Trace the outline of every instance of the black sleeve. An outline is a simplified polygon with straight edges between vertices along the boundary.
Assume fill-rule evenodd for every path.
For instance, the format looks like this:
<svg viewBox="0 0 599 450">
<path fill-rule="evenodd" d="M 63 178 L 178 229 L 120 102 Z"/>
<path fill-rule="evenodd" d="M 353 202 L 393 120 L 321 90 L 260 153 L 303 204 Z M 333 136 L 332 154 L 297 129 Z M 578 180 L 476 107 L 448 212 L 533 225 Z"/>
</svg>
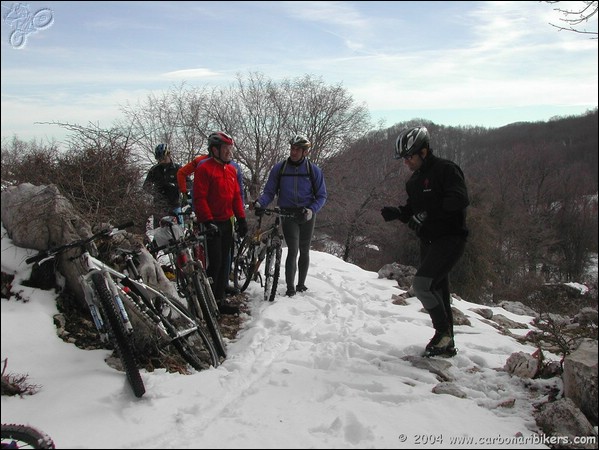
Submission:
<svg viewBox="0 0 599 450">
<path fill-rule="evenodd" d="M 451 164 L 446 167 L 444 175 L 445 192 L 442 202 L 442 210 L 446 212 L 454 212 L 464 210 L 469 204 L 469 199 L 463 172 L 456 164 Z"/>
</svg>

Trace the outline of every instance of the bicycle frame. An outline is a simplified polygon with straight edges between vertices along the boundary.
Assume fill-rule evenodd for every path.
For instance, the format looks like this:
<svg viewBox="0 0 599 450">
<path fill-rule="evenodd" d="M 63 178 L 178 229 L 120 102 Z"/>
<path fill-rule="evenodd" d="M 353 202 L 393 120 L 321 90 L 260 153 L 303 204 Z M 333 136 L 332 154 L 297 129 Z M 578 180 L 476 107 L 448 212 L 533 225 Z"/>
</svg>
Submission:
<svg viewBox="0 0 599 450">
<path fill-rule="evenodd" d="M 172 344 L 191 366 L 199 370 L 206 368 L 205 354 L 215 368 L 220 362 L 217 354 L 201 325 L 187 310 L 183 305 L 144 283 L 132 261 L 132 252 L 126 257 L 128 268 L 136 279 L 120 272 L 91 255 L 87 246 L 100 237 L 111 237 L 133 224 L 126 224 L 111 230 L 104 230 L 90 237 L 42 252 L 35 256 L 27 259 L 27 263 L 40 263 L 70 249 L 77 249 L 80 253 L 69 260 L 79 259 L 82 270 L 78 277 L 95 326 L 104 342 L 110 342 L 118 352 L 135 395 L 140 398 L 146 391 L 140 375 L 132 341 L 134 337 L 132 324 L 126 306 L 148 325 L 152 331 L 149 335 L 158 339 L 165 345 Z"/>
<path fill-rule="evenodd" d="M 264 300 L 273 301 L 276 295 L 276 291 L 280 270 L 283 235 L 280 226 L 282 217 L 293 218 L 293 214 L 283 212 L 278 208 L 264 210 L 264 215 L 259 216 L 257 228 L 254 233 L 245 237 L 241 244 L 234 266 L 234 282 L 236 288 L 245 291 L 251 281 L 260 278 L 261 287 L 264 287 Z M 275 215 L 275 222 L 263 230 L 262 220 L 265 215 Z M 266 259 L 264 284 L 259 268 Z"/>
<path fill-rule="evenodd" d="M 103 342 L 110 342 L 109 332 L 101 315 L 97 293 L 92 281 L 92 277 L 94 273 L 101 273 L 117 305 L 120 315 L 128 335 L 129 336 L 133 333 L 133 328 L 122 299 L 125 294 L 122 289 L 119 289 L 112 278 L 112 276 L 123 275 L 121 274 L 92 256 L 87 251 L 81 255 L 79 259 L 86 273 L 79 276 L 84 293 L 85 300 L 89 308 L 96 327 L 100 333 Z"/>
<path fill-rule="evenodd" d="M 95 240 L 101 237 L 112 237 L 133 224 L 129 223 L 110 229 L 104 230 L 89 237 L 40 253 L 36 256 L 26 259 L 27 263 L 46 261 L 69 249 L 75 249 L 79 250 L 79 255 L 70 259 L 78 259 L 83 270 L 79 277 L 79 281 L 92 318 L 103 342 L 113 344 L 123 364 L 130 385 L 136 397 L 141 397 L 145 392 L 145 387 L 139 371 L 138 364 L 131 339 L 133 328 L 123 303 L 124 291 L 118 288 L 111 276 L 111 269 L 90 255 L 88 247 Z"/>
<path fill-rule="evenodd" d="M 187 300 L 188 306 L 196 317 L 205 323 L 212 338 L 215 349 L 220 356 L 226 357 L 226 347 L 217 318 L 218 305 L 212 291 L 211 281 L 207 274 L 201 255 L 198 255 L 198 248 L 203 247 L 202 243 L 209 232 L 203 231 L 194 235 L 181 236 L 174 229 L 177 225 L 168 219 L 162 226 L 169 227 L 172 237 L 167 244 L 154 248 L 153 252 L 162 252 L 168 255 L 171 264 L 175 271 L 178 292 Z"/>
<path fill-rule="evenodd" d="M 127 252 L 126 261 L 127 269 L 131 276 L 125 275 L 108 268 L 124 290 L 135 307 L 144 315 L 149 317 L 160 334 L 159 338 L 163 340 L 163 345 L 173 344 L 178 351 L 191 366 L 198 370 L 206 368 L 198 353 L 203 353 L 198 347 L 203 344 L 208 354 L 211 366 L 217 367 L 220 362 L 217 350 L 209 340 L 201 322 L 194 313 L 190 313 L 189 307 L 184 306 L 178 301 L 167 296 L 143 282 L 133 261 L 132 252 Z M 201 342 L 192 342 L 199 336 Z"/>
</svg>

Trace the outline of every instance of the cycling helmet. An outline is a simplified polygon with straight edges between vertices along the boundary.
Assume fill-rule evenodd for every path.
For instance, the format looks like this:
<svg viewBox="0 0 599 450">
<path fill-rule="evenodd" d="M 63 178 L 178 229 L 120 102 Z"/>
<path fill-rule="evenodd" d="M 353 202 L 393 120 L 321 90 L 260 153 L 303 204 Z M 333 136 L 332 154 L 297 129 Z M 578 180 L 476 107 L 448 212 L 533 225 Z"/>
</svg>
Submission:
<svg viewBox="0 0 599 450">
<path fill-rule="evenodd" d="M 395 146 L 395 159 L 400 159 L 405 158 L 420 152 L 424 148 L 430 148 L 430 139 L 428 131 L 426 127 L 422 126 L 408 129 L 402 131 L 397 138 Z"/>
<path fill-rule="evenodd" d="M 232 137 L 223 132 L 213 132 L 208 137 L 208 149 L 210 153 L 213 146 L 220 148 L 222 144 L 230 145 L 234 145 L 234 141 Z"/>
<path fill-rule="evenodd" d="M 156 159 L 159 161 L 166 155 L 170 155 L 170 151 L 168 148 L 166 144 L 161 143 L 156 146 L 154 151 Z"/>
<path fill-rule="evenodd" d="M 305 136 L 301 135 L 298 134 L 291 138 L 289 142 L 291 146 L 296 146 L 300 147 L 304 149 L 308 149 L 311 147 L 311 143 Z"/>
</svg>

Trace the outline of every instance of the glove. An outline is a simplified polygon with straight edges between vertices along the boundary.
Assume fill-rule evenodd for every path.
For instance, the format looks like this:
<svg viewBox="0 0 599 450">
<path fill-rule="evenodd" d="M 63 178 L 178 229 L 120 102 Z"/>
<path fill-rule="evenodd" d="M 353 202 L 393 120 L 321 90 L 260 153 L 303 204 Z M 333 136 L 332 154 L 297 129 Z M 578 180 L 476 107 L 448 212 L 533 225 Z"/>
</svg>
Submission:
<svg viewBox="0 0 599 450">
<path fill-rule="evenodd" d="M 189 205 L 189 198 L 187 192 L 181 194 L 181 198 L 180 203 L 181 207 L 184 207 Z"/>
<path fill-rule="evenodd" d="M 217 225 L 212 222 L 204 222 L 203 225 L 205 231 L 207 236 L 217 236 L 221 233 Z"/>
<path fill-rule="evenodd" d="M 307 222 L 308 221 L 310 221 L 313 216 L 313 212 L 311 209 L 307 208 L 303 208 L 302 212 L 304 220 Z"/>
<path fill-rule="evenodd" d="M 427 211 L 423 211 L 416 214 L 411 217 L 408 223 L 409 228 L 413 230 L 418 233 L 421 229 L 423 224 L 427 217 Z"/>
<path fill-rule="evenodd" d="M 247 222 L 245 218 L 237 218 L 237 232 L 241 238 L 245 237 L 248 231 L 248 227 Z"/>
<path fill-rule="evenodd" d="M 386 222 L 399 219 L 401 215 L 400 209 L 396 207 L 395 207 L 386 206 L 381 209 L 381 214 Z"/>
<path fill-rule="evenodd" d="M 256 216 L 260 217 L 260 216 L 264 215 L 265 211 L 265 207 L 264 209 L 257 200 L 253 203 L 254 207 L 254 212 Z"/>
</svg>

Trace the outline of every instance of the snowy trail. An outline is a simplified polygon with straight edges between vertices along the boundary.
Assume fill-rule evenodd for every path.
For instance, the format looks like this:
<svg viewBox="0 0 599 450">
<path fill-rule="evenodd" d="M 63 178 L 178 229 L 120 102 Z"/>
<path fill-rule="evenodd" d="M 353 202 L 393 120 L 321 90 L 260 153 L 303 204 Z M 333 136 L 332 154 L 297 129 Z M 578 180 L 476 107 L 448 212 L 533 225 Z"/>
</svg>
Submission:
<svg viewBox="0 0 599 450">
<path fill-rule="evenodd" d="M 423 435 L 436 436 L 438 448 L 468 448 L 468 444 L 452 445 L 448 439 L 463 436 L 499 436 L 530 435 L 532 404 L 522 382 L 496 370 L 504 365 L 507 357 L 516 350 L 535 351 L 501 334 L 469 309 L 479 306 L 457 299 L 453 304 L 471 319 L 472 326 L 456 326 L 456 338 L 460 353 L 450 361 L 442 361 L 455 386 L 467 395 L 464 399 L 431 392 L 440 381 L 438 372 L 414 365 L 402 357 L 419 354 L 432 334 L 430 320 L 415 297 L 408 300 L 408 306 L 393 305 L 391 295 L 401 293 L 393 280 L 378 279 L 376 273 L 364 271 L 327 254 L 314 251 L 307 283 L 309 290 L 294 297 L 284 297 L 284 279 L 280 279 L 279 294 L 273 303 L 264 302 L 261 287 L 253 282 L 248 289 L 251 313 L 237 339 L 228 345 L 228 358 L 220 367 L 188 375 L 169 374 L 162 370 L 142 373 L 148 394 L 135 400 L 122 374 L 108 367 L 103 360 L 108 351 L 85 352 L 59 340 L 50 328 L 36 339 L 54 339 L 62 361 L 49 355 L 36 361 L 22 355 L 16 366 L 27 365 L 29 374 L 37 374 L 36 364 L 55 364 L 54 377 L 35 380 L 45 387 L 27 400 L 30 408 L 18 408 L 18 399 L 2 399 L 3 412 L 13 407 L 10 417 L 29 421 L 48 431 L 62 448 L 413 448 Z M 2 327 L 13 327 L 13 331 L 38 336 L 29 320 L 5 321 L 5 311 L 23 305 L 2 301 Z M 33 299 L 25 306 L 49 317 L 56 312 L 48 292 L 42 300 L 27 290 L 23 293 Z M 85 392 L 85 401 L 73 408 L 62 408 L 60 399 L 71 392 Z M 510 318 L 524 323 L 531 318 L 500 312 Z M 67 375 L 80 368 L 77 384 Z M 530 443 L 512 448 L 547 448 Z M 94 426 L 92 417 L 102 415 L 102 425 Z M 514 405 L 508 409 L 499 405 L 514 400 Z M 470 448 L 498 446 L 475 443 Z M 70 359 L 63 359 L 65 345 Z M 476 416 L 476 425 L 469 422 Z"/>
</svg>

